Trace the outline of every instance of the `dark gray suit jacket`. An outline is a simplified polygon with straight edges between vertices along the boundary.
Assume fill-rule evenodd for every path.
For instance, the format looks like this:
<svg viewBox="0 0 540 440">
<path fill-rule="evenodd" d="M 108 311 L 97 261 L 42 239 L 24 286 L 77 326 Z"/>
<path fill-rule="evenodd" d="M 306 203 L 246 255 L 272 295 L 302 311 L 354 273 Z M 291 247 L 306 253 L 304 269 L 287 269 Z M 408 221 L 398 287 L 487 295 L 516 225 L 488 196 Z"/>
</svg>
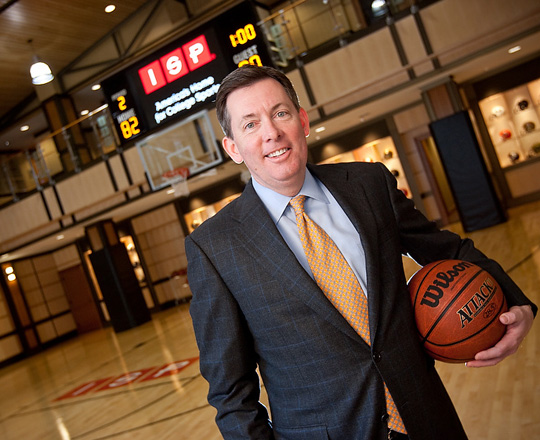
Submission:
<svg viewBox="0 0 540 440">
<path fill-rule="evenodd" d="M 368 299 L 372 343 L 370 348 L 347 323 L 301 266 L 282 238 L 252 186 L 248 184 L 243 194 L 186 238 L 189 283 L 193 293 L 191 312 L 200 353 L 200 369 L 210 385 L 208 400 L 217 410 L 217 423 L 225 439 L 356 440 L 384 439 L 387 432 L 383 379 L 389 388 L 412 440 L 454 440 L 466 438 L 459 419 L 434 367 L 434 361 L 423 352 L 416 330 L 401 259 L 401 254 L 408 254 L 421 264 L 443 259 L 461 259 L 473 262 L 490 272 L 501 285 L 510 305 L 530 303 L 499 265 L 475 249 L 471 241 L 448 232 L 442 232 L 426 219 L 396 187 L 396 179 L 380 164 L 355 163 L 309 167 L 337 199 L 361 236 L 367 259 Z M 260 395 L 257 366 L 268 392 L 272 423 L 268 419 L 267 411 L 258 401 Z"/>
</svg>

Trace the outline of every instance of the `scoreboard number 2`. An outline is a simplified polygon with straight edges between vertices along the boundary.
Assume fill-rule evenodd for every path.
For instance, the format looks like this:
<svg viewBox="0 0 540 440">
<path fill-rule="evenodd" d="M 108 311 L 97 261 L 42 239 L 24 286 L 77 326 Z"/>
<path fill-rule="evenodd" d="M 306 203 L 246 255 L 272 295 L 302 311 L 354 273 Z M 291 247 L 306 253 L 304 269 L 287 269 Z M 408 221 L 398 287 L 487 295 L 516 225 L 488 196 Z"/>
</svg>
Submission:
<svg viewBox="0 0 540 440">
<path fill-rule="evenodd" d="M 125 96 L 122 95 L 117 98 L 118 104 L 118 108 L 122 111 L 126 110 L 127 108 L 126 104 L 126 100 Z"/>
</svg>

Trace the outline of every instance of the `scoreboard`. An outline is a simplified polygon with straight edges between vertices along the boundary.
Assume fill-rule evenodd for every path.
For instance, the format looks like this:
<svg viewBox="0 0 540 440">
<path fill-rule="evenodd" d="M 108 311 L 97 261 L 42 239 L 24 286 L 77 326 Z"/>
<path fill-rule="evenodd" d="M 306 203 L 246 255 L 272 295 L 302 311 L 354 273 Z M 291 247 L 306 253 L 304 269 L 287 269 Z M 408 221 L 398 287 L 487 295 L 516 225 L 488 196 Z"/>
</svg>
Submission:
<svg viewBox="0 0 540 440">
<path fill-rule="evenodd" d="M 120 139 L 124 144 L 166 123 L 189 115 L 208 106 L 214 101 L 221 81 L 229 72 L 245 64 L 266 65 L 272 64 L 262 32 L 256 25 L 258 18 L 252 6 L 246 2 L 234 7 L 197 29 L 166 45 L 157 51 L 102 82 L 102 88 L 107 98 L 110 112 Z"/>
</svg>

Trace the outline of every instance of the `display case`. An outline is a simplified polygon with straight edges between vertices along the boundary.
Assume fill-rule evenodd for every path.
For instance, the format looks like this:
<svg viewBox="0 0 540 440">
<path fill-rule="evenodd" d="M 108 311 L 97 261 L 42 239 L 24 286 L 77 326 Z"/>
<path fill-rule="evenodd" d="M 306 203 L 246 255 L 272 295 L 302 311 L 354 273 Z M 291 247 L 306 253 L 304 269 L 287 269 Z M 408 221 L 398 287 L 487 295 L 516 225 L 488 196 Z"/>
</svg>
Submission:
<svg viewBox="0 0 540 440">
<path fill-rule="evenodd" d="M 130 261 L 137 279 L 141 288 L 147 307 L 151 309 L 155 307 L 154 301 L 152 297 L 140 259 L 132 236 L 128 235 L 120 237 L 120 241 L 123 243 L 126 248 L 128 255 Z"/>
<path fill-rule="evenodd" d="M 505 168 L 536 157 L 540 157 L 540 79 L 533 81 L 500 93 L 495 94 L 479 101 L 480 110 L 487 128 L 501 167 Z"/>
<path fill-rule="evenodd" d="M 387 167 L 394 176 L 398 183 L 398 187 L 407 197 L 411 198 L 411 191 L 402 166 L 398 153 L 391 137 L 389 136 L 365 144 L 353 150 L 336 155 L 319 162 L 320 163 L 360 162 L 381 162 Z"/>
<path fill-rule="evenodd" d="M 214 215 L 225 206 L 232 201 L 241 195 L 241 193 L 238 193 L 227 197 L 215 203 L 209 204 L 198 208 L 189 212 L 184 215 L 184 219 L 187 225 L 189 233 L 190 233 L 206 220 Z"/>
</svg>

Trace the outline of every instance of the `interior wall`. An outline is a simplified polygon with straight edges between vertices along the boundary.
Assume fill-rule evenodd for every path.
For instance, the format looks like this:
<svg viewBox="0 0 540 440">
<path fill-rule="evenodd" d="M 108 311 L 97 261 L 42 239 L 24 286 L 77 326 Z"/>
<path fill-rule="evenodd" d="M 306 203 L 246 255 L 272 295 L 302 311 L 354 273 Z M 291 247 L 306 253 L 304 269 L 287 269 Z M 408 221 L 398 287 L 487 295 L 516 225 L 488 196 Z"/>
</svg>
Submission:
<svg viewBox="0 0 540 440">
<path fill-rule="evenodd" d="M 187 266 L 187 259 L 185 254 L 184 241 L 185 236 L 182 229 L 179 218 L 173 204 L 169 204 L 165 206 L 136 217 L 131 220 L 132 227 L 136 235 L 140 248 L 139 250 L 147 266 L 150 278 L 160 304 L 179 299 L 189 295 L 189 291 L 183 288 L 183 280 L 175 279 L 173 274 L 177 272 L 184 273 Z"/>
</svg>

